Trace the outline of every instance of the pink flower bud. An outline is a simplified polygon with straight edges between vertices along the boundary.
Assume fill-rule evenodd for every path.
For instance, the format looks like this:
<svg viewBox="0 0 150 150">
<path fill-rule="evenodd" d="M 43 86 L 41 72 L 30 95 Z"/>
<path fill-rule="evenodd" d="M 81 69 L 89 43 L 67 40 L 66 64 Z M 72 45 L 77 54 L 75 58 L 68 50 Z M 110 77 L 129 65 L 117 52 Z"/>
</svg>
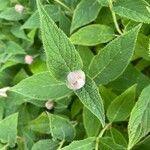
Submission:
<svg viewBox="0 0 150 150">
<path fill-rule="evenodd" d="M 33 57 L 30 55 L 26 55 L 25 58 L 25 60 L 24 60 L 26 64 L 30 64 L 28 65 L 32 64 L 33 60 Z"/>
<path fill-rule="evenodd" d="M 3 97 L 7 97 L 6 91 L 7 92 L 10 88 L 11 87 L 6 87 L 1 89 L 0 90 L 0 96 Z"/>
<path fill-rule="evenodd" d="M 49 110 L 53 109 L 54 105 L 54 102 L 52 100 L 48 100 L 45 104 L 45 107 Z"/>
<path fill-rule="evenodd" d="M 77 90 L 81 88 L 85 85 L 85 74 L 82 70 L 78 70 L 76 71 L 70 72 L 67 77 L 67 87 L 70 89 Z"/>
<path fill-rule="evenodd" d="M 24 6 L 23 6 L 20 4 L 16 4 L 15 7 L 16 12 L 21 13 L 24 11 Z"/>
</svg>

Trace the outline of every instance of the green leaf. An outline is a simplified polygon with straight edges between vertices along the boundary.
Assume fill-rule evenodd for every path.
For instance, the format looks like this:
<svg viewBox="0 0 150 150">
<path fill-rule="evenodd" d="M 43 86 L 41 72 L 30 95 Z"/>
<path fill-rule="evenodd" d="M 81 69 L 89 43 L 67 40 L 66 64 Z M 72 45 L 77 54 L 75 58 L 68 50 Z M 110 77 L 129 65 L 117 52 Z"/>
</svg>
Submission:
<svg viewBox="0 0 150 150">
<path fill-rule="evenodd" d="M 19 45 L 16 43 L 12 41 L 8 41 L 7 43 L 7 47 L 5 51 L 7 54 L 15 55 L 20 54 L 26 54 L 25 50 Z"/>
<path fill-rule="evenodd" d="M 71 35 L 70 40 L 71 40 L 73 44 L 89 46 L 93 46 L 101 43 L 105 43 L 113 39 L 114 37 L 114 32 L 112 28 L 108 26 L 104 25 L 94 24 L 93 25 L 89 25 L 78 30 L 78 31 Z"/>
<path fill-rule="evenodd" d="M 49 72 L 41 72 L 43 73 L 36 74 L 30 77 L 23 80 L 19 83 L 11 88 L 10 90 L 17 93 L 33 99 L 43 100 L 54 99 L 59 99 L 65 97 L 71 93 L 71 92 L 66 86 L 66 85 L 61 82 L 57 81 L 54 77 L 53 78 Z"/>
<path fill-rule="evenodd" d="M 104 137 L 100 139 L 100 144 L 101 144 L 103 145 L 107 147 L 108 149 L 113 150 L 126 150 L 126 148 L 125 147 L 114 142 L 112 138 L 110 137 Z M 101 149 L 101 145 L 100 146 Z"/>
<path fill-rule="evenodd" d="M 114 99 L 109 106 L 107 110 L 107 116 L 109 120 L 109 121 L 114 122 L 121 121 L 125 121 L 129 115 L 135 103 L 134 100 L 135 102 L 135 95 L 136 87 L 134 84 L 133 86 L 129 88 L 123 93 Z"/>
<path fill-rule="evenodd" d="M 82 46 L 78 46 L 77 49 L 77 50 L 79 53 L 81 57 L 83 62 L 83 66 L 82 70 L 86 73 L 88 70 L 89 65 L 91 61 L 94 56 L 94 55 L 91 50 L 87 47 Z"/>
<path fill-rule="evenodd" d="M 58 146 L 58 142 L 50 140 L 44 139 L 46 140 L 41 140 L 37 142 L 33 145 L 32 150 L 39 150 L 43 149 L 48 150 L 56 150 L 59 145 Z"/>
<path fill-rule="evenodd" d="M 141 26 L 142 25 L 139 25 L 137 26 L 125 34 L 117 38 L 111 42 L 101 51 L 94 57 L 90 65 L 89 69 L 89 73 L 90 75 L 98 85 L 101 84 L 106 84 L 115 79 L 122 74 L 125 69 L 129 63 L 133 55 L 134 51 L 135 43 L 136 43 L 137 35 Z"/>
<path fill-rule="evenodd" d="M 22 19 L 26 16 L 24 14 L 16 12 L 14 7 L 10 8 L 8 8 L 1 12 L 0 14 L 0 18 L 3 19 L 11 21 L 17 21 Z"/>
<path fill-rule="evenodd" d="M 97 87 L 94 81 L 88 77 L 87 77 L 85 86 L 82 88 L 76 91 L 75 90 L 75 94 L 79 97 L 80 100 L 85 106 L 86 107 L 99 119 L 103 127 L 105 125 L 105 121 L 104 108 L 102 99 L 100 95 Z"/>
<path fill-rule="evenodd" d="M 109 84 L 109 87 L 113 88 L 114 90 L 120 93 L 124 91 L 128 88 L 134 84 L 137 84 L 137 94 L 139 95 L 143 89 L 145 87 L 150 84 L 150 79 L 145 75 L 134 67 L 133 65 L 129 65 L 125 71 L 118 79 L 114 81 Z"/>
<path fill-rule="evenodd" d="M 56 115 L 52 114 L 48 114 L 49 120 L 50 131 L 52 135 L 53 138 L 56 139 L 62 140 L 71 141 L 74 139 L 75 135 L 75 130 L 72 124 L 66 119 Z"/>
<path fill-rule="evenodd" d="M 112 91 L 111 89 L 107 89 L 106 87 L 102 86 L 100 86 L 100 94 L 103 100 L 104 104 L 104 107 L 106 111 L 108 107 L 112 101 L 114 99 L 118 96 L 113 92 Z"/>
<path fill-rule="evenodd" d="M 136 144 L 145 136 L 150 132 L 150 120 L 149 122 L 150 114 L 150 85 L 145 88 L 144 89 L 141 94 L 132 111 L 131 114 L 129 121 L 128 128 L 129 139 L 128 150 L 129 150 Z"/>
<path fill-rule="evenodd" d="M 30 122 L 29 121 L 28 128 L 30 129 L 37 132 L 41 133 L 50 134 L 49 121 L 48 115 L 44 112 L 42 114 L 35 119 Z"/>
<path fill-rule="evenodd" d="M 108 0 L 96 0 L 103 6 L 108 6 Z"/>
<path fill-rule="evenodd" d="M 11 29 L 11 33 L 18 38 L 24 39 L 25 40 L 29 40 L 25 33 L 23 29 L 21 29 L 21 24 L 14 23 L 16 24 L 14 25 L 13 25 Z"/>
<path fill-rule="evenodd" d="M 2 10 L 6 9 L 6 8 L 10 2 L 8 1 L 10 0 L 0 0 L 0 10 Z"/>
<path fill-rule="evenodd" d="M 38 28 L 40 27 L 40 23 L 38 11 L 35 11 L 27 20 L 22 26 L 21 28 L 23 29 Z M 58 20 L 59 22 L 60 10 L 57 6 L 53 5 L 47 5 L 45 6 L 44 7 L 44 8 L 46 11 L 50 16 L 53 20 L 53 21 L 57 22 Z"/>
<path fill-rule="evenodd" d="M 91 22 L 95 20 L 101 8 L 101 5 L 96 1 L 98 0 L 82 0 L 77 6 L 74 12 L 73 17 L 71 28 L 71 32 L 72 32 L 78 28 Z"/>
<path fill-rule="evenodd" d="M 96 138 L 95 137 L 91 137 L 83 140 L 75 141 L 74 141 L 69 145 L 61 149 L 62 150 L 77 150 L 75 149 L 80 150 L 93 150 L 95 146 L 96 142 Z"/>
<path fill-rule="evenodd" d="M 90 137 L 97 136 L 101 128 L 101 125 L 98 119 L 97 120 L 97 116 L 96 118 L 86 107 L 84 107 L 83 112 L 83 121 L 84 127 L 86 131 L 88 137 Z"/>
<path fill-rule="evenodd" d="M 16 114 L 13 114 L 0 121 L 0 140 L 4 143 L 10 143 L 8 144 L 12 147 L 15 146 L 17 135 L 17 131 L 18 117 L 18 113 L 14 113 Z"/>
<path fill-rule="evenodd" d="M 125 138 L 120 131 L 112 127 L 109 131 L 112 138 L 114 142 L 125 147 L 127 147 L 127 142 Z"/>
<path fill-rule="evenodd" d="M 150 23 L 150 14 L 147 9 L 146 7 L 150 6 L 146 1 L 142 0 L 117 0 L 114 4 L 113 10 L 114 10 L 116 14 L 121 15 L 119 16 L 123 17 L 133 20 L 137 22 Z"/>
<path fill-rule="evenodd" d="M 78 53 L 75 49 L 75 47 L 71 43 L 67 37 L 56 25 L 48 15 L 41 4 L 40 5 L 40 1 L 38 0 L 37 3 L 39 13 L 40 17 L 41 27 L 42 39 L 47 58 L 47 64 L 50 71 L 53 75 L 55 77 L 59 80 L 66 80 L 66 77 L 69 72 L 72 71 L 81 69 L 83 64 L 79 54 Z"/>
</svg>

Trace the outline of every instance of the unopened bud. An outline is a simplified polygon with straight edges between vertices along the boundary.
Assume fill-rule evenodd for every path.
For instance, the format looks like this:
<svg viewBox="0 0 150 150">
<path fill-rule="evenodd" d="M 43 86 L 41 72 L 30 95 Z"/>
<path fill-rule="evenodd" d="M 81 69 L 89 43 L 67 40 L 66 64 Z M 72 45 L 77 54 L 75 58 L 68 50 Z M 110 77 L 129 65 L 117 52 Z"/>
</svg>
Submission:
<svg viewBox="0 0 150 150">
<path fill-rule="evenodd" d="M 1 88 L 0 91 L 0 96 L 3 97 L 7 97 L 7 93 L 6 92 L 11 88 L 9 87 L 3 87 L 5 88 Z"/>
<path fill-rule="evenodd" d="M 53 109 L 54 105 L 54 102 L 51 100 L 50 100 L 45 103 L 45 107 L 49 110 Z"/>
<path fill-rule="evenodd" d="M 15 7 L 16 12 L 21 13 L 24 11 L 24 6 L 23 6 L 20 4 L 16 4 Z"/>
<path fill-rule="evenodd" d="M 70 72 L 67 77 L 67 87 L 70 89 L 77 90 L 81 88 L 85 85 L 85 74 L 82 70 L 78 70 L 76 71 Z"/>
<path fill-rule="evenodd" d="M 26 64 L 32 64 L 33 61 L 33 57 L 30 55 L 26 55 L 25 58 L 25 60 L 24 60 Z"/>
</svg>

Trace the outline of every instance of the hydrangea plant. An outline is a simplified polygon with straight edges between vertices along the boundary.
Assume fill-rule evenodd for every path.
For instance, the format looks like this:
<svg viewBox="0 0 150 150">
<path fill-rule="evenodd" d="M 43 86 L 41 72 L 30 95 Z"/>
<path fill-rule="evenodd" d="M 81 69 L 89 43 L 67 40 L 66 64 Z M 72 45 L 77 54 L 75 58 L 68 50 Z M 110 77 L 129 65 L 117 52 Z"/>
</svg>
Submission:
<svg viewBox="0 0 150 150">
<path fill-rule="evenodd" d="M 150 139 L 149 135 L 150 131 L 150 81 L 149 77 L 150 73 L 150 12 L 150 0 L 31 0 L 0 0 L 0 65 L 0 149 L 33 150 L 123 150 L 150 150 Z"/>
</svg>

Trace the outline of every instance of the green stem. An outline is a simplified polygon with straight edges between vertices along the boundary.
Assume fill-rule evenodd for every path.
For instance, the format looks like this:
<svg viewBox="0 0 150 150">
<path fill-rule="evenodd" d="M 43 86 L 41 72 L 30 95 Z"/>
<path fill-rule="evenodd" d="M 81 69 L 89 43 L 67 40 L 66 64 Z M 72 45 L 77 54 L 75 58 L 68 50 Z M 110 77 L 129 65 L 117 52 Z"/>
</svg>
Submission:
<svg viewBox="0 0 150 150">
<path fill-rule="evenodd" d="M 73 13 L 71 9 L 59 0 L 53 0 L 62 6 L 72 14 Z"/>
<path fill-rule="evenodd" d="M 59 148 L 58 146 L 57 150 L 60 150 L 65 142 L 65 140 L 63 140 L 59 143 Z"/>
<path fill-rule="evenodd" d="M 95 150 L 98 150 L 99 146 L 99 139 L 103 136 L 105 132 L 111 125 L 111 123 L 110 123 L 106 124 L 106 125 L 101 131 L 98 136 L 96 140 Z"/>
<path fill-rule="evenodd" d="M 123 34 L 123 33 L 120 29 L 118 24 L 115 12 L 113 11 L 113 7 L 112 0 L 108 0 L 110 10 L 112 14 L 113 21 L 116 29 L 119 34 Z"/>
</svg>

